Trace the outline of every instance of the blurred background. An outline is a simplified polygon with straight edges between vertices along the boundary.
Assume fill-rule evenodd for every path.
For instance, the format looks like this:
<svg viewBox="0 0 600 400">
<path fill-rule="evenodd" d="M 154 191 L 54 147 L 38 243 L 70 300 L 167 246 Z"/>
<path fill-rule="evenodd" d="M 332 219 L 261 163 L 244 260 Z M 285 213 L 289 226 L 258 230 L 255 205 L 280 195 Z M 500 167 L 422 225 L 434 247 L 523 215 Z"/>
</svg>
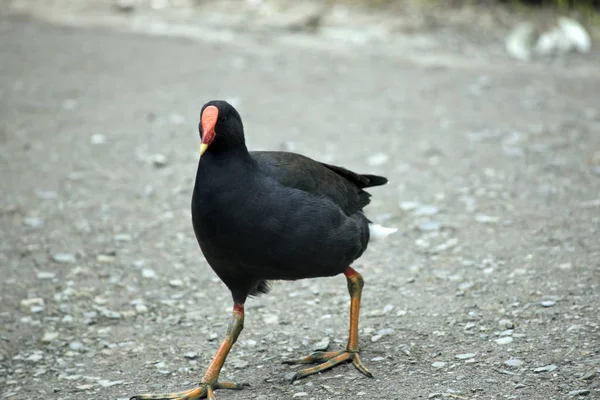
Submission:
<svg viewBox="0 0 600 400">
<path fill-rule="evenodd" d="M 297 1 L 275 0 L 106 0 L 102 1 L 82 0 L 6 0 L 2 8 L 16 12 L 29 12 L 47 20 L 58 21 L 74 25 L 109 25 L 147 33 L 202 37 L 217 36 L 215 29 L 223 29 L 255 35 L 302 33 L 297 40 L 309 41 L 308 34 L 343 44 L 360 44 L 389 45 L 391 51 L 414 53 L 437 51 L 486 58 L 507 54 L 517 60 L 550 59 L 570 53 L 589 53 L 592 38 L 598 37 L 598 0 L 451 0 L 447 1 L 419 0 L 396 1 L 388 0 L 361 1 L 357 0 Z"/>
</svg>

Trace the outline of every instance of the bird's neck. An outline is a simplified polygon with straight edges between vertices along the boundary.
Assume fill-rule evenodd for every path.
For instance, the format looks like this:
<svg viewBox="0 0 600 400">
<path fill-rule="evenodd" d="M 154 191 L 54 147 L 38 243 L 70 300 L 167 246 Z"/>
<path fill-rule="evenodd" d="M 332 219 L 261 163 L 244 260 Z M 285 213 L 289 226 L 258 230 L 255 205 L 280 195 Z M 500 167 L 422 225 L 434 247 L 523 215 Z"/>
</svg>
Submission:
<svg viewBox="0 0 600 400">
<path fill-rule="evenodd" d="M 244 142 L 232 144 L 228 143 L 215 143 L 209 147 L 206 153 L 207 155 L 211 155 L 218 158 L 228 158 L 245 159 L 250 157 L 248 150 Z"/>
</svg>

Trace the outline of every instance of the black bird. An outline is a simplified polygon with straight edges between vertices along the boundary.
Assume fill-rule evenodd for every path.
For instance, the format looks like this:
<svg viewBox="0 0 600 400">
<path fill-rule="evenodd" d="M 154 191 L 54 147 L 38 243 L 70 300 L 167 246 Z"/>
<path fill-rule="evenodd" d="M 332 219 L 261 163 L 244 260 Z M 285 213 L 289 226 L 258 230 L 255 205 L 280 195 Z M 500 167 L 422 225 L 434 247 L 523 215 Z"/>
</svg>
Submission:
<svg viewBox="0 0 600 400">
<path fill-rule="evenodd" d="M 372 236 L 385 236 L 397 230 L 372 224 L 363 213 L 363 208 L 370 203 L 370 195 L 365 188 L 387 184 L 387 179 L 380 176 L 355 173 L 344 168 L 315 161 L 307 157 L 289 152 L 249 152 L 246 147 L 242 120 L 236 109 L 225 101 L 209 101 L 201 110 L 199 130 L 201 135 L 200 156 L 191 205 L 193 228 L 201 250 L 214 271 L 230 290 L 233 298 L 233 313 L 224 339 L 198 387 L 184 392 L 159 395 L 138 395 L 131 399 L 178 399 L 193 400 L 205 397 L 213 399 L 215 389 L 241 389 L 248 385 L 218 381 L 219 373 L 230 350 L 243 328 L 245 302 L 247 297 L 269 292 L 269 280 L 291 280 L 333 276 L 343 273 L 346 277 L 351 301 L 349 339 L 345 350 L 334 352 L 317 352 L 298 360 L 285 361 L 290 364 L 321 364 L 296 372 L 292 380 L 299 379 L 349 361 L 366 376 L 373 377 L 359 359 L 358 324 L 363 277 L 349 265 L 363 254 Z"/>
</svg>

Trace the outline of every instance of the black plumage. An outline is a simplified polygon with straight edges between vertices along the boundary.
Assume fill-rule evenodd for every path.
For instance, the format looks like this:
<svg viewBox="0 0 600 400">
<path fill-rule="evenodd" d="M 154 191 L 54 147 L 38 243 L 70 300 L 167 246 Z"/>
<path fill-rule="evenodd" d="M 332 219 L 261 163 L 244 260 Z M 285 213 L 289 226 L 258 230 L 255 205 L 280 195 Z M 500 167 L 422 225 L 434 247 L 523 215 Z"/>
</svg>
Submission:
<svg viewBox="0 0 600 400">
<path fill-rule="evenodd" d="M 232 292 L 235 302 L 243 303 L 247 296 L 268 292 L 267 280 L 289 280 L 330 276 L 340 274 L 365 251 L 369 240 L 368 220 L 363 213 L 363 208 L 370 203 L 370 195 L 364 188 L 385 184 L 388 179 L 373 175 L 361 175 L 340 167 L 321 163 L 295 153 L 270 151 L 248 152 L 245 144 L 242 121 L 236 110 L 226 102 L 209 102 L 203 108 L 212 105 L 219 109 L 219 120 L 215 127 L 215 139 L 199 162 L 192 200 L 192 218 L 195 234 L 205 257 L 218 276 Z"/>
</svg>

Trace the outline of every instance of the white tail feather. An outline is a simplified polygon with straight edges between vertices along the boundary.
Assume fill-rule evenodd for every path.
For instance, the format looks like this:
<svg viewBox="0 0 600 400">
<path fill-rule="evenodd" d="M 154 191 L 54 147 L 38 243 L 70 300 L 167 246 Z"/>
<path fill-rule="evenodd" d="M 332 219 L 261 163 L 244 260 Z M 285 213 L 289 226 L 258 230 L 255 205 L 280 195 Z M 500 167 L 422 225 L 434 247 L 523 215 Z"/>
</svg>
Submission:
<svg viewBox="0 0 600 400">
<path fill-rule="evenodd" d="M 382 226 L 378 224 L 374 224 L 372 222 L 369 226 L 370 236 L 370 241 L 373 241 L 380 240 L 397 231 L 399 229 L 395 228 L 390 228 Z"/>
</svg>

